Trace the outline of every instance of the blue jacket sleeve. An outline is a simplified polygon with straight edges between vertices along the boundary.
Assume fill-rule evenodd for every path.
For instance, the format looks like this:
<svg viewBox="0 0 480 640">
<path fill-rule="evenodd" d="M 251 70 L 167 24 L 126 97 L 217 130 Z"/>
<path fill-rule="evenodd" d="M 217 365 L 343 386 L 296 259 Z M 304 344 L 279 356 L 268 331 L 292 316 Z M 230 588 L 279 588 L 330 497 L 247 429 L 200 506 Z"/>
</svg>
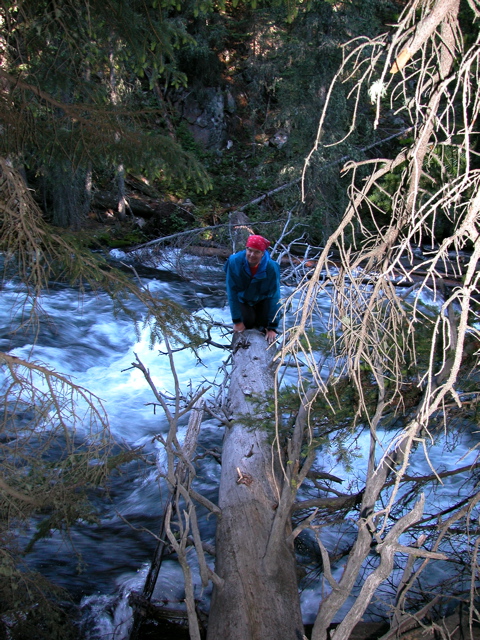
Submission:
<svg viewBox="0 0 480 640">
<path fill-rule="evenodd" d="M 268 329 L 277 329 L 279 322 L 280 294 L 280 269 L 278 264 L 272 260 L 269 263 L 269 271 L 271 268 L 271 275 L 269 272 L 268 276 L 270 280 L 270 294 L 269 298 L 270 302 L 268 317 Z"/>
<path fill-rule="evenodd" d="M 229 304 L 233 323 L 241 322 L 242 316 L 238 298 L 239 289 L 237 279 L 234 274 L 234 266 L 232 260 L 228 259 L 225 265 L 226 277 L 226 287 Z"/>
</svg>

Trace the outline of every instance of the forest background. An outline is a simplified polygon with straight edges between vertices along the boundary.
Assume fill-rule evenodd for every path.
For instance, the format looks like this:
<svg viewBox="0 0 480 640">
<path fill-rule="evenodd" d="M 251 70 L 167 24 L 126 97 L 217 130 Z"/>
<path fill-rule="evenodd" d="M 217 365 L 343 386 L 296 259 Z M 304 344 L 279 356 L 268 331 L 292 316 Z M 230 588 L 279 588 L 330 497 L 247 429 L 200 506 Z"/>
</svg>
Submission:
<svg viewBox="0 0 480 640">
<path fill-rule="evenodd" d="M 335 395 L 341 406 L 349 398 L 347 414 L 328 418 L 352 427 L 365 419 L 373 431 L 390 411 L 403 411 L 401 423 L 409 431 L 409 448 L 431 422 L 440 425 L 445 396 L 455 392 L 459 370 L 467 403 L 459 403 L 456 423 L 476 421 L 476 361 L 476 264 L 478 140 L 474 127 L 477 115 L 478 9 L 476 2 L 391 2 L 383 1 L 282 3 L 144 2 L 26 2 L 0 2 L 1 243 L 7 274 L 19 276 L 27 286 L 24 324 L 36 324 L 41 307 L 41 292 L 53 278 L 106 290 L 124 310 L 126 294 L 140 297 L 162 333 L 184 343 L 199 344 L 199 324 L 171 302 L 151 299 L 129 276 L 110 269 L 97 250 L 143 244 L 163 236 L 195 229 L 194 244 L 213 250 L 228 246 L 231 216 L 244 211 L 255 230 L 282 241 L 287 253 L 302 258 L 306 247 L 319 247 L 318 269 L 329 264 L 320 249 L 327 246 L 345 270 L 337 281 L 337 292 L 344 290 L 345 274 L 356 283 L 355 266 L 387 276 L 392 264 L 408 275 L 417 274 L 412 248 L 446 248 L 427 264 L 421 281 L 445 292 L 442 310 L 418 328 L 418 308 L 403 304 L 397 325 L 388 325 L 383 301 L 371 332 L 359 309 L 373 309 L 378 297 L 365 300 L 364 291 L 348 300 L 333 296 L 339 308 L 329 346 L 350 363 L 336 378 Z M 38 511 L 50 513 L 44 528 L 63 527 L 85 517 L 88 493 L 126 454 L 112 460 L 108 442 L 99 438 L 91 451 L 69 453 L 67 484 L 43 495 L 49 475 L 38 469 L 37 484 L 25 480 L 7 449 L 3 449 L 2 509 L 4 546 L 0 568 L 8 583 L 3 605 L 21 632 L 22 611 L 30 597 L 29 587 L 20 587 L 12 525 Z M 76 388 L 60 375 L 30 363 L 20 363 L 24 370 L 44 377 L 56 394 L 70 388 L 69 401 L 57 408 L 61 429 L 66 405 L 72 416 L 78 393 L 90 404 L 92 425 L 108 422 L 86 390 Z M 297 326 L 282 352 L 309 356 L 326 337 L 310 335 L 307 328 L 313 292 L 303 279 L 298 288 L 305 293 Z M 390 38 L 381 36 L 394 24 L 405 40 L 438 9 L 442 15 L 408 58 L 399 63 L 400 49 L 389 59 Z M 419 149 L 433 103 L 421 104 L 431 87 L 444 86 L 452 76 L 456 83 L 449 99 L 445 90 L 434 109 L 439 127 L 433 144 L 430 129 L 419 176 L 414 175 L 419 156 L 404 149 Z M 412 61 L 418 69 L 402 76 L 398 93 L 362 69 L 363 60 L 389 65 L 391 78 Z M 468 539 L 473 561 L 462 566 L 474 576 L 469 589 L 455 584 L 455 599 L 466 597 L 471 617 L 476 605 L 476 541 Z M 475 518 L 476 491 L 472 488 L 449 512 L 457 512 L 466 537 Z M 34 382 L 7 353 L 2 360 L 15 385 L 31 390 L 34 405 L 40 403 Z M 312 364 L 315 396 L 298 394 L 302 405 L 328 395 Z M 105 460 L 88 478 L 81 463 L 92 454 Z M 398 508 L 396 517 L 407 511 L 424 478 Z M 369 173 L 380 159 L 393 158 L 388 172 Z M 67 485 L 77 486 L 81 477 L 85 488 L 66 501 Z M 453 12 L 456 20 L 451 39 L 442 30 Z M 20 468 L 35 468 L 27 445 Z M 405 452 L 391 464 L 405 471 Z M 5 394 L 5 415 L 11 417 L 12 398 Z M 363 45 L 383 48 L 381 54 L 364 53 Z M 443 188 L 457 183 L 456 194 L 446 196 Z M 9 442 L 12 426 L 5 416 L 4 431 Z M 343 168 L 349 161 L 355 168 L 353 179 Z M 420 595 L 411 607 L 427 607 Z M 373 516 L 368 516 L 368 536 L 372 537 Z M 444 48 L 456 59 L 446 64 Z M 320 283 L 317 272 L 310 274 L 310 282 Z M 468 298 L 465 323 L 461 303 Z M 346 513 L 329 505 L 326 512 Z M 439 276 L 439 259 L 446 269 Z"/>
<path fill-rule="evenodd" d="M 297 180 L 316 134 L 318 119 L 331 80 L 342 60 L 341 44 L 358 35 L 376 36 L 384 25 L 394 22 L 403 3 L 373 2 L 287 6 L 277 3 L 254 8 L 248 4 L 172 3 L 117 3 L 102 6 L 70 3 L 37 5 L 7 3 L 3 6 L 2 117 L 4 124 L 2 154 L 23 170 L 49 223 L 78 230 L 94 219 L 101 221 L 107 216 L 91 216 L 92 207 L 99 211 L 107 193 L 110 222 L 129 218 L 133 234 L 130 245 L 165 230 L 176 231 L 228 221 L 228 213 L 282 185 Z M 326 239 L 345 209 L 345 189 L 340 188 L 338 166 L 346 157 L 403 130 L 401 118 L 386 113 L 380 130 L 374 132 L 369 118 L 373 107 L 365 105 L 365 118 L 354 140 L 312 162 L 312 188 L 298 215 L 313 242 Z M 251 219 L 276 220 L 299 203 L 299 190 L 294 188 L 247 208 Z M 148 220 L 142 234 L 130 213 L 149 210 L 122 200 L 130 184 L 156 199 L 156 221 Z M 338 95 L 327 128 L 331 139 L 349 127 L 345 91 Z M 115 229 L 110 228 L 98 241 L 114 245 Z M 322 177 L 315 175 L 321 165 Z"/>
</svg>

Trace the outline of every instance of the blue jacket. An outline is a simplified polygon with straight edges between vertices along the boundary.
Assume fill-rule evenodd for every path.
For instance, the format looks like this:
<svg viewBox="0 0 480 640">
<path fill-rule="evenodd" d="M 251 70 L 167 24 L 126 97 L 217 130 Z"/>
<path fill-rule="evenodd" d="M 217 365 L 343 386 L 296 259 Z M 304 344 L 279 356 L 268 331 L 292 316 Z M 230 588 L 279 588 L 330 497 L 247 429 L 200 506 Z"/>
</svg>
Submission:
<svg viewBox="0 0 480 640">
<path fill-rule="evenodd" d="M 260 301 L 266 299 L 270 299 L 270 304 L 268 316 L 268 328 L 274 328 L 278 326 L 279 318 L 275 317 L 279 308 L 280 290 L 280 269 L 278 264 L 270 258 L 269 252 L 265 251 L 256 273 L 253 279 L 246 257 L 246 251 L 244 250 L 230 256 L 225 266 L 227 292 L 233 323 L 241 322 L 242 315 L 239 301 L 248 305 L 253 306 Z"/>
</svg>

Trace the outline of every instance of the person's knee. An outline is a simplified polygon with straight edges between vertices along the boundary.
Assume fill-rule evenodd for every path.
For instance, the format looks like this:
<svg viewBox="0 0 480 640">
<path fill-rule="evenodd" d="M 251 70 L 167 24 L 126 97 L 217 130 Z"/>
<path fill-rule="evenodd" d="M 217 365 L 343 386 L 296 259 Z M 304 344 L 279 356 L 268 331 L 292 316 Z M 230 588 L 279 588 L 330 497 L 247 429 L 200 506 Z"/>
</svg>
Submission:
<svg viewBox="0 0 480 640">
<path fill-rule="evenodd" d="M 254 318 L 245 318 L 243 321 L 246 329 L 252 329 L 256 326 Z"/>
</svg>

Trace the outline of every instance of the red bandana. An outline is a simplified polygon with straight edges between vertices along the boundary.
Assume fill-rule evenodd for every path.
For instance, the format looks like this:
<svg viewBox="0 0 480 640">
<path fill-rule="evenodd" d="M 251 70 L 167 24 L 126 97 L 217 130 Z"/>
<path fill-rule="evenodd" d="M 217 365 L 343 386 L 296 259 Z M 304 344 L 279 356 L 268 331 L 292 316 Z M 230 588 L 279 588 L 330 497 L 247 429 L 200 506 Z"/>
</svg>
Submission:
<svg viewBox="0 0 480 640">
<path fill-rule="evenodd" d="M 246 243 L 246 247 L 248 247 L 259 250 L 263 252 L 271 245 L 270 241 L 259 235 L 250 235 Z"/>
</svg>

